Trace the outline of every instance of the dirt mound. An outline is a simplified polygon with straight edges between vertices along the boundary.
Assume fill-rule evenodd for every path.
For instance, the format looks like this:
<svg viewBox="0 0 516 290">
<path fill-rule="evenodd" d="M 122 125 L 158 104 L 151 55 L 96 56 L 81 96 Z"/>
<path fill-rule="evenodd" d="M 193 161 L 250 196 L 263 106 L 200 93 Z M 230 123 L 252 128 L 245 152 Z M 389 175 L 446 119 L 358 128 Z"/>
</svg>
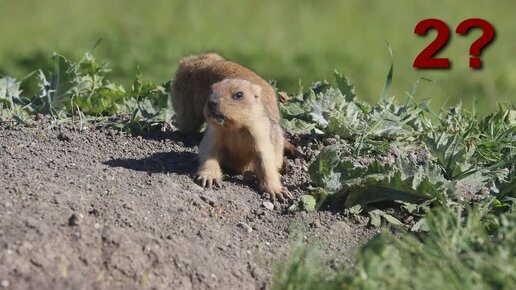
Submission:
<svg viewBox="0 0 516 290">
<path fill-rule="evenodd" d="M 329 244 L 333 255 L 341 251 L 343 260 L 353 256 L 354 249 L 374 234 L 373 230 L 352 223 L 337 213 L 326 212 L 310 213 L 300 212 L 288 213 L 286 204 L 273 203 L 274 209 L 257 191 L 255 178 L 247 176 L 226 177 L 222 189 L 202 189 L 191 180 L 197 164 L 197 144 L 200 138 L 169 133 L 145 137 L 126 136 L 112 131 L 91 129 L 80 132 L 67 128 L 13 128 L 3 125 L 0 132 L 0 286 L 9 289 L 203 289 L 269 289 L 276 264 L 288 251 L 291 241 L 289 236 L 293 228 L 304 226 L 306 239 Z M 306 162 L 290 161 L 289 173 L 282 180 L 297 197 L 307 186 Z"/>
</svg>

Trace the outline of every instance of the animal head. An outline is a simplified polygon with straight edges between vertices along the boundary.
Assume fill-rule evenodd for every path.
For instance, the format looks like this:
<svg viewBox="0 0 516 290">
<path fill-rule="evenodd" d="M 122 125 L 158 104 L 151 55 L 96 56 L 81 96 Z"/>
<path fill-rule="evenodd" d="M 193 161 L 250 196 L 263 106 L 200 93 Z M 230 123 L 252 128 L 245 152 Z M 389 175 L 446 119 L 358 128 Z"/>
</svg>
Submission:
<svg viewBox="0 0 516 290">
<path fill-rule="evenodd" d="M 206 120 L 213 124 L 229 128 L 233 127 L 236 128 L 244 127 L 255 121 L 263 112 L 263 106 L 261 103 L 261 87 L 246 80 L 240 79 L 225 79 L 212 85 L 212 91 L 205 105 L 204 112 Z"/>
</svg>

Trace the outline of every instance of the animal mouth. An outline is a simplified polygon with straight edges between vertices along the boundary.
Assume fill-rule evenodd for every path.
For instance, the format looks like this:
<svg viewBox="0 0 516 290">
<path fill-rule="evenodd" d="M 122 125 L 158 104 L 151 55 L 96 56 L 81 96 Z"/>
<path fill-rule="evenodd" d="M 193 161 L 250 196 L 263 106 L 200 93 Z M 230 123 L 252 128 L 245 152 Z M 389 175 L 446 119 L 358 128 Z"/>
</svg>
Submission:
<svg viewBox="0 0 516 290">
<path fill-rule="evenodd" d="M 222 126 L 223 126 L 226 119 L 226 117 L 220 113 L 219 112 L 215 112 L 211 111 L 213 112 L 209 112 L 208 117 L 212 119 L 217 123 Z"/>
</svg>

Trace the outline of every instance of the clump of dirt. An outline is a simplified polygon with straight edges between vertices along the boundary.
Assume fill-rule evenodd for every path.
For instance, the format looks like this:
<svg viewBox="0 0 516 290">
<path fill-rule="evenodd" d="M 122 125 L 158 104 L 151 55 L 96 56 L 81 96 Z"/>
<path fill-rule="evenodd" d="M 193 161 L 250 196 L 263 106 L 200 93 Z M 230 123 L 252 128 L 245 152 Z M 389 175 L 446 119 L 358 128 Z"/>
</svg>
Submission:
<svg viewBox="0 0 516 290">
<path fill-rule="evenodd" d="M 356 248 L 375 234 L 375 230 L 353 223 L 337 212 L 288 212 L 289 204 L 271 203 L 258 193 L 255 178 L 246 176 L 226 177 L 222 189 L 204 189 L 195 184 L 192 178 L 197 165 L 197 145 L 200 138 L 173 133 L 162 133 L 135 137 L 108 130 L 89 129 L 79 132 L 67 127 L 49 129 L 42 124 L 33 128 L 0 126 L 0 288 L 19 289 L 258 289 L 269 288 L 277 264 L 289 251 L 293 229 L 302 227 L 305 240 L 328 244 L 325 254 L 343 253 L 343 260 L 352 257 Z M 297 198 L 308 188 L 307 161 L 289 159 L 287 172 L 282 181 Z"/>
</svg>

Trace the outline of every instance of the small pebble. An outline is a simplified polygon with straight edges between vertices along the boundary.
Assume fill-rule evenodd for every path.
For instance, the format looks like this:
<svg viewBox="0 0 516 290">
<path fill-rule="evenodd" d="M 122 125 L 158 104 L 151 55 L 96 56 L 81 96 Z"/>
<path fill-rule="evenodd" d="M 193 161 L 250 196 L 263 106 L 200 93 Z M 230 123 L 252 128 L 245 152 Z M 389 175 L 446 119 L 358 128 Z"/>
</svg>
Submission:
<svg viewBox="0 0 516 290">
<path fill-rule="evenodd" d="M 323 142 L 324 145 L 332 145 L 337 143 L 339 141 L 336 138 L 330 137 L 323 140 Z"/>
<path fill-rule="evenodd" d="M 238 227 L 242 229 L 248 233 L 251 233 L 252 232 L 252 228 L 248 225 L 242 222 L 241 222 L 237 224 L 237 228 Z"/>
<path fill-rule="evenodd" d="M 317 228 L 321 227 L 321 223 L 320 220 L 317 219 L 313 221 L 310 226 L 313 228 Z"/>
<path fill-rule="evenodd" d="M 9 281 L 4 279 L 5 280 L 1 280 L 0 285 L 4 288 L 8 288 L 10 286 L 10 282 Z"/>
<path fill-rule="evenodd" d="M 267 209 L 269 210 L 273 210 L 274 208 L 274 204 L 268 201 L 264 201 L 262 205 Z"/>
<path fill-rule="evenodd" d="M 62 132 L 60 132 L 57 137 L 59 139 L 57 140 L 69 142 L 71 139 L 68 135 Z"/>
<path fill-rule="evenodd" d="M 71 226 L 78 226 L 79 224 L 79 218 L 75 213 L 71 215 L 68 220 L 68 225 Z"/>
</svg>

